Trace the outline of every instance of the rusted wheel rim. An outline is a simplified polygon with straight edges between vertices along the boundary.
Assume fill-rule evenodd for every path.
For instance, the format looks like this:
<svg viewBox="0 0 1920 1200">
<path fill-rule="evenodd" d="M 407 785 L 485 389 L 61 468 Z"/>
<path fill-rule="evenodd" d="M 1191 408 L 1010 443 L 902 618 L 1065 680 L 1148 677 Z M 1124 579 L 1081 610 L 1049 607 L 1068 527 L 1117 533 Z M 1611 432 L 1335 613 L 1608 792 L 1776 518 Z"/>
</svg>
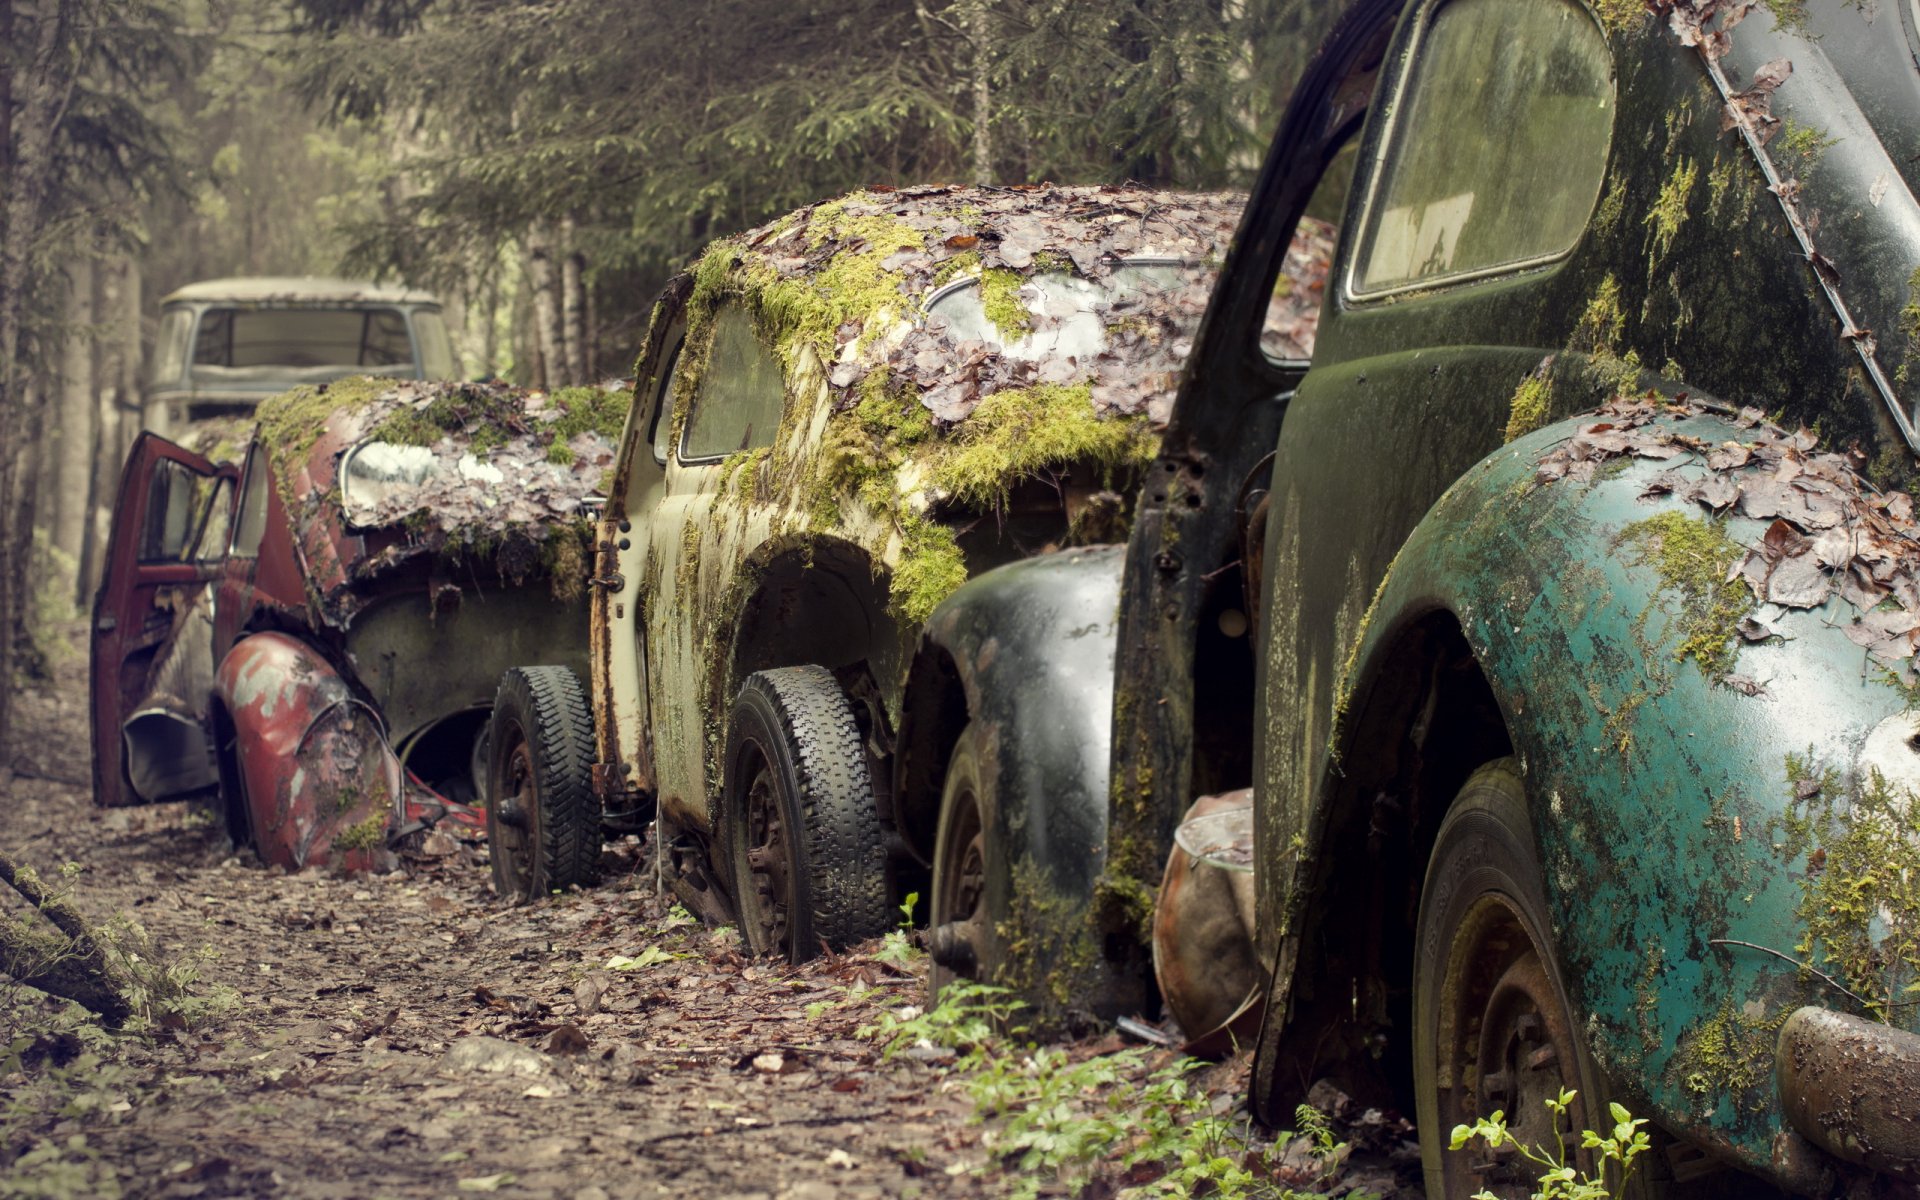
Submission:
<svg viewBox="0 0 1920 1200">
<path fill-rule="evenodd" d="M 954 796 L 953 835 L 937 868 L 939 889 L 934 908 L 935 929 L 932 934 L 934 964 L 933 983 L 936 989 L 954 978 L 978 978 L 982 956 L 980 930 L 986 919 L 986 857 L 985 838 L 978 803 L 970 789 Z"/>
<path fill-rule="evenodd" d="M 515 891 L 531 896 L 534 885 L 536 847 L 539 843 L 539 794 L 529 741 L 516 729 L 511 733 L 512 740 L 506 762 L 506 783 L 504 805 L 497 821 L 509 877 Z"/>
<path fill-rule="evenodd" d="M 768 763 L 760 756 L 748 789 L 746 809 L 746 859 L 751 874 L 750 887 L 756 901 L 748 918 L 753 922 L 759 948 L 767 954 L 784 955 L 789 953 L 788 912 L 792 857 L 789 837 L 782 816 L 777 786 Z"/>
<path fill-rule="evenodd" d="M 1563 1144 L 1569 1161 L 1591 1171 L 1588 1155 L 1576 1153 L 1580 1130 L 1593 1127 L 1586 1117 L 1588 1097 L 1576 1094 L 1565 1117 L 1556 1118 L 1545 1101 L 1580 1087 L 1572 1019 L 1523 923 L 1502 897 L 1491 896 L 1476 905 L 1456 933 L 1441 1009 L 1453 1019 L 1444 1022 L 1439 1046 L 1442 1129 L 1503 1111 L 1511 1134 L 1523 1144 L 1551 1154 Z M 1498 1197 L 1524 1200 L 1534 1192 L 1539 1171 L 1508 1144 L 1494 1151 L 1478 1138 L 1467 1148 L 1450 1155 L 1446 1179 L 1447 1200 L 1465 1200 L 1483 1189 Z"/>
</svg>

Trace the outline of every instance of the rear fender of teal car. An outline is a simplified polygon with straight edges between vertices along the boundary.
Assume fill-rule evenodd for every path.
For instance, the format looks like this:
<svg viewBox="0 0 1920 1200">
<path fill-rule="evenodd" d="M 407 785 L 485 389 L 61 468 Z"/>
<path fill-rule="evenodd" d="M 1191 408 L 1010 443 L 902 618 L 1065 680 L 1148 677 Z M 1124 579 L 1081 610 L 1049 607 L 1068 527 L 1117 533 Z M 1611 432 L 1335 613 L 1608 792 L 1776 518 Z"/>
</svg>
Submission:
<svg viewBox="0 0 1920 1200">
<path fill-rule="evenodd" d="M 1301 804 L 1270 803 L 1260 860 L 1279 869 L 1278 910 L 1263 913 L 1264 949 L 1277 965 L 1253 1092 L 1265 1118 L 1281 1120 L 1335 1052 L 1364 1061 L 1347 1076 L 1387 1077 L 1404 1061 L 1413 920 L 1434 831 L 1466 769 L 1510 753 L 1520 764 L 1545 877 L 1555 950 L 1589 1047 L 1629 1107 L 1697 1145 L 1796 1188 L 1809 1185 L 1783 1113 L 1774 1052 L 1782 1026 L 1805 1005 L 1912 1030 L 1919 1024 L 1920 880 L 1909 872 L 1920 819 L 1912 800 L 1920 775 L 1918 696 L 1846 633 L 1861 613 L 1837 592 L 1810 609 L 1761 603 L 1735 574 L 1773 522 L 1715 513 L 1666 489 L 1709 474 L 1704 448 L 1755 441 L 1753 422 L 1699 411 L 1657 422 L 1695 448 L 1670 458 L 1612 457 L 1586 481 L 1537 479 L 1541 461 L 1596 418 L 1561 422 L 1507 445 L 1455 481 L 1403 545 L 1373 600 L 1337 686 L 1327 763 L 1316 791 Z M 1334 962 L 1378 971 L 1370 983 L 1329 977 Z M 1756 464 L 1723 475 L 1756 479 L 1773 472 Z"/>
</svg>

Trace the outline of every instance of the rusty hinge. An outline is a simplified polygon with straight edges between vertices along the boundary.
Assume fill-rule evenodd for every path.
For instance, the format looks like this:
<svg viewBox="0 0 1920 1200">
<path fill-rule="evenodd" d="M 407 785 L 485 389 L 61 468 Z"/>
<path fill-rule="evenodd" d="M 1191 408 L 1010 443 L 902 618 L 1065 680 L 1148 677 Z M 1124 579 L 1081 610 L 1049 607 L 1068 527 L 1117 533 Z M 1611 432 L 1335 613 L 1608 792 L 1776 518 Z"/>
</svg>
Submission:
<svg viewBox="0 0 1920 1200">
<path fill-rule="evenodd" d="M 590 780 L 593 794 L 602 800 L 625 793 L 628 789 L 623 764 L 616 762 L 593 762 L 590 769 Z"/>
<path fill-rule="evenodd" d="M 617 571 L 605 576 L 593 576 L 587 581 L 590 587 L 606 588 L 611 592 L 619 592 L 625 589 L 626 583 L 624 575 Z"/>
</svg>

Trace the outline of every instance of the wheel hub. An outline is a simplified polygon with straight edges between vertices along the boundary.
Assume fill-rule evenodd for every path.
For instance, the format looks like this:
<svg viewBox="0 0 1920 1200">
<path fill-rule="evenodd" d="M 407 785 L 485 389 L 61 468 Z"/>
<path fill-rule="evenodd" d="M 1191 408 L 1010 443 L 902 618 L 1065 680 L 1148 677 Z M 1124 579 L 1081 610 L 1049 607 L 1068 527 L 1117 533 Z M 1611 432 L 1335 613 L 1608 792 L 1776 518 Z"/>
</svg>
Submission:
<svg viewBox="0 0 1920 1200">
<path fill-rule="evenodd" d="M 790 839 L 780 815 L 780 807 L 771 771 L 763 761 L 755 774 L 747 795 L 747 843 L 746 858 L 751 874 L 750 884 L 756 900 L 751 917 L 760 936 L 759 943 L 768 953 L 788 954 L 788 901 L 792 862 Z"/>
</svg>

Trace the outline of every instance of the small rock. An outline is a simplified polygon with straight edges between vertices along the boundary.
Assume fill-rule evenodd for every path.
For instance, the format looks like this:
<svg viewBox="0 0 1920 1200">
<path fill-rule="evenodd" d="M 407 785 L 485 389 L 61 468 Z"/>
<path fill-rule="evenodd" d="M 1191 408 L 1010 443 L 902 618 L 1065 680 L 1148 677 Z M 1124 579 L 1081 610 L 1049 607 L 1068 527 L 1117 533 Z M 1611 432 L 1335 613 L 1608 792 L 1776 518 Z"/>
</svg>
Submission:
<svg viewBox="0 0 1920 1200">
<path fill-rule="evenodd" d="M 451 1044 L 441 1059 L 441 1068 L 451 1070 L 537 1077 L 552 1073 L 552 1063 L 546 1056 L 535 1050 L 500 1038 L 482 1035 L 462 1037 Z"/>
<path fill-rule="evenodd" d="M 766 1053 L 754 1057 L 752 1061 L 753 1069 L 762 1073 L 777 1074 L 785 1068 L 785 1059 L 777 1053 Z"/>
<path fill-rule="evenodd" d="M 602 999 L 612 980 L 610 973 L 600 970 L 594 970 L 589 972 L 574 985 L 573 995 L 578 1012 L 582 1015 L 594 1014 L 599 1009 Z"/>
</svg>

